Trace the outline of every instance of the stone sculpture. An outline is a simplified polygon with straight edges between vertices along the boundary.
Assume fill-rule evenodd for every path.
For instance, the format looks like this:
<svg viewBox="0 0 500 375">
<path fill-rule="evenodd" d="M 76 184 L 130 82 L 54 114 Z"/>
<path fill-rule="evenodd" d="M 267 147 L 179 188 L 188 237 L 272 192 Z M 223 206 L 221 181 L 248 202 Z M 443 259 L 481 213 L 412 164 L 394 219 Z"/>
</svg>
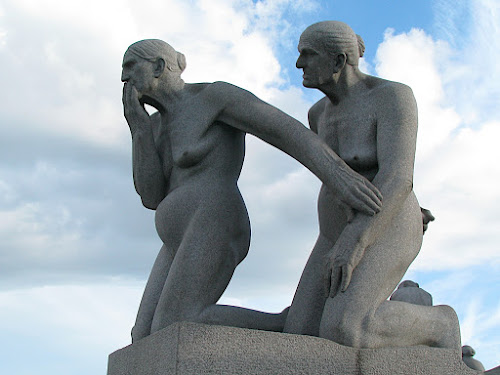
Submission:
<svg viewBox="0 0 500 375">
<path fill-rule="evenodd" d="M 474 349 L 464 345 L 461 360 L 458 322 L 454 310 L 445 306 L 432 306 L 431 295 L 415 300 L 415 291 L 421 297 L 426 293 L 411 281 L 404 281 L 391 298 L 387 298 L 419 251 L 423 233 L 433 217 L 429 210 L 420 209 L 412 189 L 413 166 L 417 123 L 415 101 L 409 87 L 360 73 L 357 63 L 364 50 L 363 40 L 342 22 L 328 21 L 312 25 L 301 35 L 297 67 L 304 70 L 304 86 L 318 89 L 327 95 L 309 111 L 310 131 L 293 119 L 244 90 L 226 83 L 185 84 L 180 77 L 186 65 L 184 56 L 162 41 L 146 40 L 131 45 L 124 56 L 122 75 L 124 112 L 132 134 L 134 184 L 145 206 L 156 211 L 156 227 L 163 244 L 150 275 L 132 334 L 134 343 L 110 355 L 107 375 L 134 374 L 247 374 L 383 374 L 477 374 L 500 375 L 500 366 L 485 372 L 480 362 L 473 359 Z M 250 239 L 249 221 L 244 203 L 236 184 L 244 158 L 244 135 L 247 131 L 293 156 L 323 181 L 319 197 L 320 235 L 306 266 L 291 307 L 278 314 L 270 314 L 229 306 L 216 305 L 236 266 L 246 256 Z M 150 116 L 144 109 L 144 104 L 151 104 L 158 112 Z M 245 329 L 254 328 L 302 334 L 296 335 Z M 150 334 L 168 326 L 156 335 Z"/>
<path fill-rule="evenodd" d="M 432 306 L 433 304 L 432 298 L 431 294 L 419 287 L 419 284 L 410 280 L 406 280 L 401 282 L 395 292 L 391 295 L 390 300 L 395 301 L 405 302 L 417 305 L 428 306 Z"/>
<path fill-rule="evenodd" d="M 186 322 L 172 324 L 159 332 L 111 354 L 109 360 L 108 375 L 282 375 L 479 375 L 483 373 L 473 370 L 463 362 L 458 350 L 417 346 L 403 348 L 367 349 L 350 348 L 322 338 L 273 332 Z M 499 370 L 484 371 L 485 375 L 499 375 Z"/>
<path fill-rule="evenodd" d="M 447 306 L 421 306 L 387 300 L 420 250 L 423 232 L 422 214 L 412 188 L 417 126 L 417 109 L 412 90 L 404 85 L 364 74 L 358 68 L 358 61 L 364 52 L 364 42 L 343 22 L 327 21 L 311 25 L 301 35 L 298 47 L 299 55 L 296 66 L 303 71 L 303 86 L 322 91 L 326 95 L 309 110 L 309 126 L 355 171 L 373 183 L 384 196 L 381 211 L 375 215 L 346 211 L 342 199 L 326 185 L 322 186 L 318 202 L 320 234 L 304 270 L 285 324 L 284 332 L 324 337 L 343 345 L 360 348 L 401 347 L 419 345 L 429 345 L 459 350 L 460 342 L 458 320 L 453 309 Z"/>
<path fill-rule="evenodd" d="M 470 346 L 469 345 L 466 345 L 462 346 L 462 358 L 465 364 L 472 369 L 481 371 L 485 371 L 485 369 L 482 363 L 478 360 L 474 358 L 473 357 L 476 353 L 474 349 Z"/>
<path fill-rule="evenodd" d="M 291 155 L 318 176 L 335 198 L 345 217 L 361 211 L 366 219 L 380 210 L 382 196 L 366 177 L 353 170 L 358 165 L 344 156 L 350 166 L 330 149 L 323 140 L 294 119 L 242 89 L 224 82 L 193 84 L 185 84 L 180 75 L 186 66 L 185 56 L 161 40 L 143 40 L 130 46 L 124 56 L 122 70 L 124 113 L 132 134 L 134 185 L 145 207 L 156 210 L 155 220 L 157 231 L 163 243 L 146 286 L 132 334 L 134 342 L 175 322 L 184 321 L 281 331 L 287 313 L 270 314 L 229 306 L 215 305 L 229 283 L 237 265 L 244 259 L 248 251 L 250 238 L 250 223 L 237 183 L 244 157 L 244 137 L 246 132 L 251 133 Z M 152 105 L 159 111 L 150 116 L 144 108 L 144 104 Z"/>
<path fill-rule="evenodd" d="M 423 232 L 425 233 L 428 228 L 428 224 L 433 221 L 435 220 L 435 218 L 432 214 L 430 210 L 426 209 L 421 207 L 422 218 L 423 226 Z"/>
</svg>

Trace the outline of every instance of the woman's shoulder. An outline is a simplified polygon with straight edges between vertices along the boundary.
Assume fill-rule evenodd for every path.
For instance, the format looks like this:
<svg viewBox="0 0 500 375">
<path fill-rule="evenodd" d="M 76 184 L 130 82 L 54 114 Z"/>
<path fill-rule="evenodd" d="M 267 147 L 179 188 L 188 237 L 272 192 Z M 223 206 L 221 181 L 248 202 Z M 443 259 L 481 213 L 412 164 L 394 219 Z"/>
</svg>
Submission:
<svg viewBox="0 0 500 375">
<path fill-rule="evenodd" d="M 190 95 L 203 95 L 207 94 L 207 91 L 213 83 L 205 82 L 201 83 L 187 83 L 186 86 L 187 90 Z"/>
<path fill-rule="evenodd" d="M 209 83 L 204 83 L 194 84 L 192 89 L 194 93 L 200 95 L 204 99 L 209 101 L 213 104 L 218 103 L 221 105 L 230 103 L 234 103 L 236 101 L 244 101 L 249 99 L 249 96 L 254 96 L 250 92 L 242 88 L 227 82 L 219 81 Z"/>
<path fill-rule="evenodd" d="M 242 88 L 230 83 L 222 81 L 214 81 L 216 82 L 208 83 L 204 83 L 200 85 L 205 85 L 203 89 L 209 93 L 218 92 L 216 93 L 222 94 L 227 93 L 232 94 L 240 92 L 248 92 L 248 91 Z"/>
</svg>

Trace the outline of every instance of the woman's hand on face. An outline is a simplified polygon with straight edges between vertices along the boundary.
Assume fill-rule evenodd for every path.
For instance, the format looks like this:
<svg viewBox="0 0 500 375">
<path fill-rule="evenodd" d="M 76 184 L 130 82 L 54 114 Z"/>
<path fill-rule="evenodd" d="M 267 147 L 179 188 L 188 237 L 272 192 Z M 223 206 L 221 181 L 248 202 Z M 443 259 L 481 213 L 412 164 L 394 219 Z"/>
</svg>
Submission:
<svg viewBox="0 0 500 375">
<path fill-rule="evenodd" d="M 382 195 L 378 189 L 370 182 L 365 178 L 359 174 L 349 169 L 340 169 L 340 170 L 335 181 L 337 185 L 336 191 L 340 196 L 340 200 L 345 204 L 346 214 L 348 218 L 348 222 L 350 222 L 353 216 L 353 210 L 372 216 L 380 211 L 382 203 Z"/>
<path fill-rule="evenodd" d="M 326 271 L 324 279 L 325 285 L 325 295 L 332 298 L 339 292 L 345 292 L 347 289 L 350 283 L 353 271 L 359 263 L 363 256 L 366 248 L 357 238 L 353 238 L 349 231 L 344 230 L 338 239 L 327 257 Z"/>
<path fill-rule="evenodd" d="M 150 121 L 150 117 L 142 104 L 140 103 L 137 89 L 133 85 L 129 83 L 125 83 L 123 88 L 123 92 L 122 99 L 124 110 L 124 115 L 130 128 L 132 135 L 140 128 Z"/>
</svg>

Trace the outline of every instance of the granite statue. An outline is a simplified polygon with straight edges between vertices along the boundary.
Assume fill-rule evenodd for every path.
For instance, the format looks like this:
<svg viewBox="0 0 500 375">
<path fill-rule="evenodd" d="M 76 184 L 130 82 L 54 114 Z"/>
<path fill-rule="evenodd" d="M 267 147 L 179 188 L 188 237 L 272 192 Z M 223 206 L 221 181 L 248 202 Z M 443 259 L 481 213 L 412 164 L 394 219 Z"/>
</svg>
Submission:
<svg viewBox="0 0 500 375">
<path fill-rule="evenodd" d="M 364 55 L 364 42 L 347 24 L 335 21 L 326 21 L 311 25 L 301 35 L 298 46 L 299 56 L 295 65 L 303 71 L 303 86 L 319 90 L 326 95 L 309 110 L 309 122 L 311 130 L 318 134 L 349 167 L 377 187 L 384 197 L 380 212 L 374 215 L 346 210 L 343 199 L 323 183 L 319 194 L 318 207 L 320 233 L 302 275 L 285 323 L 284 332 L 323 337 L 349 347 L 364 348 L 401 347 L 424 345 L 453 349 L 459 352 L 460 340 L 458 318 L 450 306 L 423 306 L 387 300 L 420 250 L 423 233 L 423 216 L 413 190 L 413 175 L 417 130 L 417 107 L 412 91 L 408 86 L 362 73 L 358 67 L 359 58 Z"/>
<path fill-rule="evenodd" d="M 185 84 L 180 76 L 186 65 L 184 56 L 162 41 L 146 40 L 131 45 L 124 56 L 122 73 L 124 113 L 132 134 L 134 184 L 145 206 L 156 211 L 156 227 L 163 244 L 150 275 L 132 334 L 134 343 L 109 355 L 108 375 L 134 374 L 139 375 L 252 374 L 256 375 L 301 373 L 318 375 L 327 373 L 371 375 L 375 374 L 466 375 L 481 374 L 500 375 L 500 366 L 486 372 L 472 357 L 475 350 L 464 345 L 461 359 L 458 321 L 453 310 L 445 306 L 432 306 L 432 299 L 415 300 L 411 295 L 420 288 L 416 283 L 406 281 L 387 299 L 420 249 L 423 233 L 434 218 L 428 210 L 420 209 L 412 189 L 413 166 L 417 122 L 415 101 L 409 87 L 360 73 L 357 64 L 365 49 L 362 40 L 344 23 L 329 21 L 309 26 L 300 37 L 297 67 L 304 70 L 304 86 L 318 89 L 326 95 L 309 112 L 310 131 L 295 120 L 242 89 L 223 82 L 195 84 Z M 247 131 L 291 155 L 317 175 L 323 183 L 319 197 L 320 235 L 305 268 L 291 307 L 277 315 L 216 304 L 238 264 L 246 255 L 250 238 L 249 220 L 244 203 L 236 184 L 244 158 L 244 137 Z M 159 111 L 149 116 L 143 104 L 151 105 Z M 263 330 L 299 333 L 293 335 Z"/>
<path fill-rule="evenodd" d="M 417 305 L 428 306 L 432 306 L 433 302 L 432 295 L 420 287 L 418 283 L 410 280 L 406 280 L 401 282 L 395 292 L 391 295 L 390 300 L 395 301 L 405 302 Z"/>
<path fill-rule="evenodd" d="M 282 331 L 287 309 L 281 314 L 269 314 L 236 307 L 216 304 L 229 282 L 236 267 L 247 255 L 250 238 L 250 224 L 245 205 L 237 185 L 244 158 L 245 134 L 251 133 L 292 156 L 318 176 L 330 193 L 335 195 L 335 216 L 354 218 L 353 224 L 371 217 L 380 210 L 382 197 L 378 189 L 367 180 L 373 178 L 371 172 L 359 174 L 359 168 L 375 157 L 367 133 L 363 145 L 370 148 L 370 152 L 357 147 L 362 158 L 358 163 L 345 155 L 341 158 L 318 136 L 294 119 L 245 90 L 224 82 L 188 84 L 180 76 L 186 66 L 186 58 L 165 42 L 153 39 L 136 42 L 129 47 L 124 55 L 122 69 L 124 115 L 131 130 L 134 185 L 144 206 L 155 211 L 155 223 L 158 234 L 163 243 L 149 277 L 132 332 L 133 343 L 176 322 L 183 321 Z M 145 103 L 159 110 L 151 115 L 145 110 Z M 403 212 L 411 210 L 416 201 L 411 199 Z M 357 278 L 355 273 L 352 290 L 356 290 Z M 396 151 L 412 142 L 395 146 Z M 400 161 L 405 165 L 411 160 Z M 353 157 L 359 154 L 353 149 Z"/>
<path fill-rule="evenodd" d="M 469 345 L 466 345 L 462 346 L 462 358 L 465 364 L 472 369 L 480 371 L 485 371 L 485 369 L 482 363 L 478 360 L 474 358 L 473 358 L 476 353 L 474 349 L 470 346 Z"/>
<path fill-rule="evenodd" d="M 426 231 L 427 231 L 429 223 L 435 220 L 435 218 L 431 212 L 430 210 L 426 209 L 421 207 L 422 220 L 423 224 L 423 229 L 424 235 Z"/>
</svg>

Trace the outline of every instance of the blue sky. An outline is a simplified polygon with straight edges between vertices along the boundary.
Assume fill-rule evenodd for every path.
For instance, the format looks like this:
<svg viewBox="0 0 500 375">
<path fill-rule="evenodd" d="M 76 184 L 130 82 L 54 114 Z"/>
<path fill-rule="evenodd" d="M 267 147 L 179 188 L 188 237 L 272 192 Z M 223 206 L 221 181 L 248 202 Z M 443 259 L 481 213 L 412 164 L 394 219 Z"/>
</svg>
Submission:
<svg viewBox="0 0 500 375">
<path fill-rule="evenodd" d="M 105 373 L 108 353 L 129 344 L 129 335 L 145 282 L 160 244 L 154 229 L 153 213 L 143 208 L 133 188 L 129 131 L 122 115 L 120 74 L 123 51 L 135 40 L 152 37 L 164 39 L 187 56 L 188 67 L 184 75 L 187 82 L 224 80 L 242 86 L 305 123 L 308 109 L 321 95 L 301 87 L 301 74 L 295 67 L 297 40 L 304 28 L 314 22 L 333 18 L 347 23 L 365 39 L 366 53 L 360 67 L 368 73 L 411 85 L 419 105 L 419 131 L 414 186 L 421 205 L 432 210 L 436 217 L 424 239 L 423 250 L 404 278 L 413 279 L 434 296 L 434 303 L 454 306 L 460 318 L 463 343 L 473 346 L 487 369 L 500 365 L 500 233 L 499 146 L 500 130 L 499 87 L 500 3 L 495 0 L 318 1 L 312 0 L 196 0 L 135 1 L 105 0 L 0 0 L 0 63 L 4 91 L 0 92 L 0 338 L 0 372 L 20 375 L 66 373 L 76 375 Z M 252 225 L 252 243 L 249 256 L 238 269 L 221 302 L 278 312 L 290 303 L 302 269 L 317 236 L 316 200 L 319 184 L 313 176 L 292 159 L 249 135 L 245 165 L 239 184 L 248 207 Z"/>
</svg>

